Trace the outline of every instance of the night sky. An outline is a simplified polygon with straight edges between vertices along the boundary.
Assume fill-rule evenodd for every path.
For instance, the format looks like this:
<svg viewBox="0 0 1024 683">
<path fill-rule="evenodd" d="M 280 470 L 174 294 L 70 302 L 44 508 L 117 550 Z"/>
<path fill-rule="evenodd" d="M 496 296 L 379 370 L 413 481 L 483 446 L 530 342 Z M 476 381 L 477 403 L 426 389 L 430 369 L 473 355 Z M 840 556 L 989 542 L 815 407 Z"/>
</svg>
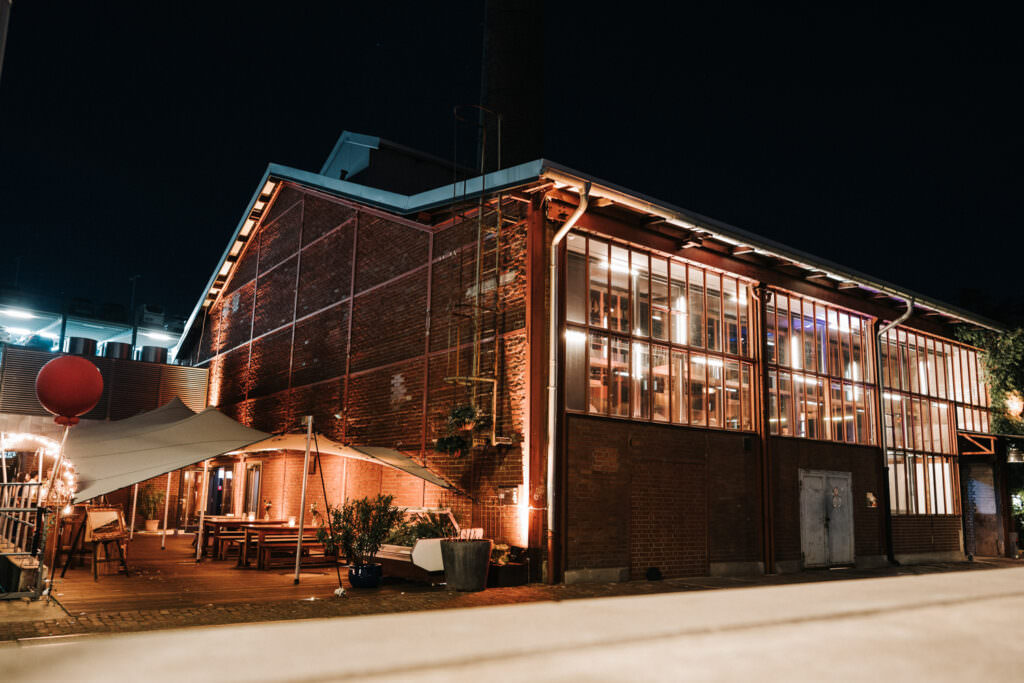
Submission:
<svg viewBox="0 0 1024 683">
<path fill-rule="evenodd" d="M 830 9 L 775 13 L 667 11 L 659 6 L 550 3 L 545 18 L 545 156 L 563 164 L 939 298 L 994 314 L 993 307 L 1019 297 L 1024 139 L 1019 16 L 975 13 L 843 14 Z M 40 292 L 128 304 L 130 275 L 141 274 L 137 298 L 187 314 L 195 304 L 268 161 L 316 171 L 343 129 L 377 135 L 442 156 L 451 155 L 453 104 L 478 101 L 483 12 L 479 3 L 280 3 L 16 2 L 0 82 L 0 287 L 18 286 Z"/>
</svg>

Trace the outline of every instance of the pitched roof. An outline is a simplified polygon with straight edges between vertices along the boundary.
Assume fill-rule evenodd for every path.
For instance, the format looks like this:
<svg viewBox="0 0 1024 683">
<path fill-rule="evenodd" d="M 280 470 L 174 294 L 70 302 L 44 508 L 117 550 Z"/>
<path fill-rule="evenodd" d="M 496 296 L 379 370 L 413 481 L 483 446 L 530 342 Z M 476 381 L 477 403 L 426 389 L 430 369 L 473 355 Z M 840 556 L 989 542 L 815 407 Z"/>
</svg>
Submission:
<svg viewBox="0 0 1024 683">
<path fill-rule="evenodd" d="M 996 331 L 1006 329 L 1000 323 L 889 282 L 702 215 L 659 200 L 545 159 L 532 161 L 413 194 L 406 195 L 277 164 L 269 164 L 228 242 L 220 260 L 187 322 L 181 338 L 171 354 L 175 357 L 188 337 L 205 303 L 213 300 L 230 273 L 236 258 L 239 239 L 243 240 L 254 230 L 273 191 L 282 182 L 289 182 L 402 216 L 409 216 L 478 197 L 546 180 L 577 193 L 589 182 L 591 198 L 603 198 L 636 212 L 663 219 L 667 224 L 729 244 L 751 248 L 759 254 L 777 258 L 827 279 L 902 300 L 914 300 L 915 306 L 976 326 Z M 330 157 L 324 168 L 330 168 Z"/>
</svg>

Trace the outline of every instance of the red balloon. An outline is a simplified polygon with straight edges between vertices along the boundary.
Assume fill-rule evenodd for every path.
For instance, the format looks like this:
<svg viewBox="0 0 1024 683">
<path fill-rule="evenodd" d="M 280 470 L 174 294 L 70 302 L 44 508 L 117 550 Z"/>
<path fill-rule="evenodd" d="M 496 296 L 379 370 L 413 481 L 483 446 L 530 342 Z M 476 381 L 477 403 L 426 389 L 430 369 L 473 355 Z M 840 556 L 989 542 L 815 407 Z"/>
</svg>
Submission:
<svg viewBox="0 0 1024 683">
<path fill-rule="evenodd" d="M 41 368 L 36 379 L 36 391 L 38 399 L 45 409 L 56 416 L 55 421 L 59 424 L 71 426 L 79 422 L 78 417 L 94 408 L 102 395 L 103 381 L 100 371 L 93 363 L 80 356 L 68 355 L 53 359 Z"/>
</svg>

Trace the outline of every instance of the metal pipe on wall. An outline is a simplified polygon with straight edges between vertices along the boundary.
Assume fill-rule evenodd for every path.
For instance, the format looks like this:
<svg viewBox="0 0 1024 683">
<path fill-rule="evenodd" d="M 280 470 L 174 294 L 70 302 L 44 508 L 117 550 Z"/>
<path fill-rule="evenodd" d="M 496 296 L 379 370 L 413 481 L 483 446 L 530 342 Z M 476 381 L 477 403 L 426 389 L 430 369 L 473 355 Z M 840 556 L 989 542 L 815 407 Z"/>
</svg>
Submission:
<svg viewBox="0 0 1024 683">
<path fill-rule="evenodd" d="M 880 430 L 880 440 L 882 464 L 882 478 L 881 487 L 885 538 L 887 559 L 892 564 L 897 564 L 893 544 L 892 513 L 889 486 L 888 444 L 886 442 L 886 431 L 884 423 L 884 403 L 883 396 L 884 388 L 881 352 L 883 338 L 889 330 L 905 322 L 913 314 L 915 301 L 911 298 L 905 300 L 907 309 L 899 318 L 879 328 L 875 336 L 875 361 L 876 409 L 878 422 Z"/>
<path fill-rule="evenodd" d="M 549 254 L 550 309 L 548 333 L 549 357 L 549 372 L 547 384 L 547 478 L 546 493 L 548 540 L 548 579 L 553 584 L 557 578 L 558 570 L 553 563 L 553 550 L 555 546 L 555 529 L 557 518 L 555 505 L 557 468 L 556 463 L 557 444 L 555 440 L 557 425 L 558 335 L 559 321 L 558 262 L 559 244 L 587 210 L 591 185 L 587 180 L 580 192 L 580 202 L 575 210 L 552 238 Z"/>
</svg>

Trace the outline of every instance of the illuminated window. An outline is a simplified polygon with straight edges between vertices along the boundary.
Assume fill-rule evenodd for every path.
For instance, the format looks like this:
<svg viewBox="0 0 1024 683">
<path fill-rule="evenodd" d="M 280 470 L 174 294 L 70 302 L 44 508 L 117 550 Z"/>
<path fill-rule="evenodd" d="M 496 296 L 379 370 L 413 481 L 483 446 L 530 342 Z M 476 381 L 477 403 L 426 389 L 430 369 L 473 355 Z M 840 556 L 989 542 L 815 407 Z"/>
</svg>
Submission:
<svg viewBox="0 0 1024 683">
<path fill-rule="evenodd" d="M 819 302 L 776 290 L 764 314 L 768 341 L 770 432 L 777 435 L 874 445 L 876 441 L 875 412 L 870 334 L 871 324 L 868 318 L 832 307 Z"/>
<path fill-rule="evenodd" d="M 754 389 L 749 307 L 752 286 L 744 280 L 649 251 L 573 233 L 566 238 L 565 287 L 565 409 L 572 411 L 615 417 L 734 430 L 754 430 Z"/>
</svg>

